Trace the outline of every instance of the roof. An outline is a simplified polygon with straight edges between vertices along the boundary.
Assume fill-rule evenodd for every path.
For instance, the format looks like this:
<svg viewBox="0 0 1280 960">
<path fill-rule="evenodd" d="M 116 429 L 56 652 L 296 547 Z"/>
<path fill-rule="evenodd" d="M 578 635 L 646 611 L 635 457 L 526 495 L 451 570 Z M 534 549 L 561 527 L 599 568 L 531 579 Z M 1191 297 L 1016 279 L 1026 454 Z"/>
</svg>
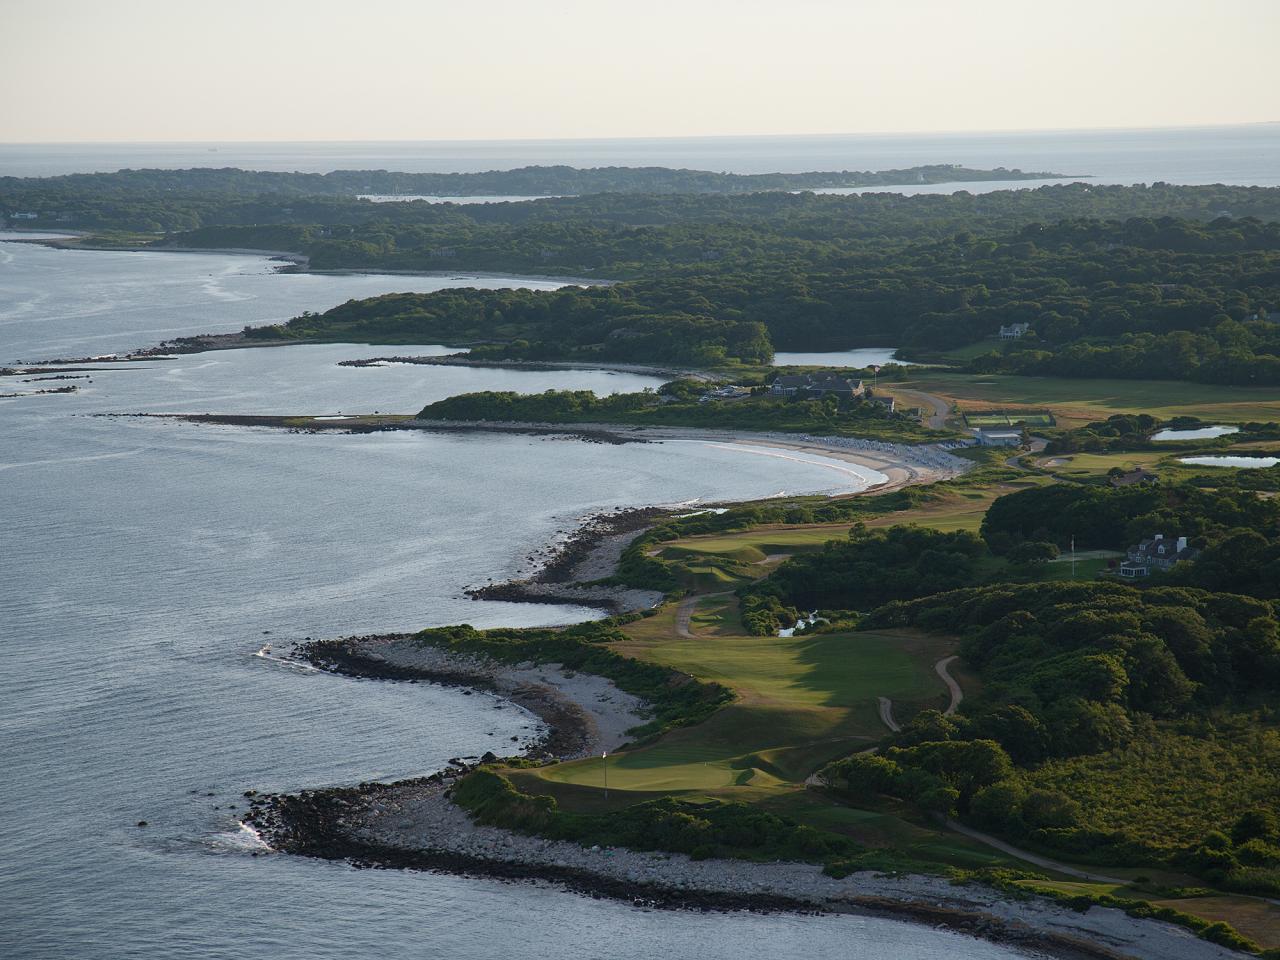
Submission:
<svg viewBox="0 0 1280 960">
<path fill-rule="evenodd" d="M 861 381 L 855 381 L 835 376 L 825 376 L 812 381 L 810 388 L 813 389 L 843 391 L 851 391 L 856 389 L 861 383 Z"/>
<path fill-rule="evenodd" d="M 1158 480 L 1157 475 L 1144 469 L 1139 468 L 1120 475 L 1112 477 L 1110 481 L 1111 485 L 1117 487 L 1130 485 L 1143 482 L 1154 482 Z"/>
<path fill-rule="evenodd" d="M 1184 546 L 1179 550 L 1176 539 L 1155 538 L 1143 540 L 1140 544 L 1130 548 L 1130 554 L 1136 554 L 1138 562 L 1154 560 L 1169 562 L 1176 562 L 1193 559 L 1200 552 L 1193 548 Z"/>
</svg>

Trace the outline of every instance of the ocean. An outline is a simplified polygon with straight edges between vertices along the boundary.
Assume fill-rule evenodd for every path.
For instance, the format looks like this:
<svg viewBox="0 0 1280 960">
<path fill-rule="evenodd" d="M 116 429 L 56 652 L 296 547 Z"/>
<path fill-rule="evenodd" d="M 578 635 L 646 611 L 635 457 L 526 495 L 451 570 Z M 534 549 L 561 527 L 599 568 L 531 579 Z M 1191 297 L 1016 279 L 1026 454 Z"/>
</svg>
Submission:
<svg viewBox="0 0 1280 960">
<path fill-rule="evenodd" d="M 0 176 L 39 176 L 147 167 L 175 168 L 208 166 L 326 173 L 336 169 L 384 169 L 409 172 L 468 172 L 552 164 L 583 166 L 663 166 L 745 173 L 897 169 L 926 164 L 953 163 L 980 168 L 1004 167 L 1091 177 L 1096 183 L 1168 182 L 1182 184 L 1218 183 L 1269 186 L 1280 185 L 1280 122 L 1245 125 L 1186 128 L 1119 129 L 925 134 L 875 134 L 576 140 L 258 143 L 0 144 Z M 909 188 L 908 192 L 966 189 L 972 192 L 1038 184 L 1016 181 Z"/>
<path fill-rule="evenodd" d="M 300 345 L 269 349 L 223 351 L 143 363 L 101 363 L 75 374 L 77 393 L 0 398 L 0 516 L 5 570 L 0 585 L 0 803 L 0 956 L 33 960 L 244 960 L 332 960 L 381 956 L 473 960 L 517 953 L 521 958 L 698 956 L 713 960 L 746 956 L 992 960 L 1020 955 L 1007 947 L 888 919 L 649 911 L 540 886 L 433 874 L 370 870 L 270 853 L 239 825 L 246 790 L 285 791 L 430 773 L 449 759 L 539 735 L 536 718 L 491 699 L 439 687 L 355 680 L 306 669 L 280 656 L 297 640 L 466 622 L 481 626 L 566 623 L 598 615 L 582 608 L 471 601 L 465 587 L 518 574 L 532 554 L 590 513 L 619 506 L 758 497 L 784 492 L 856 489 L 856 479 L 822 458 L 784 460 L 697 443 L 609 446 L 552 438 L 415 434 L 311 435 L 99 414 L 194 412 L 328 413 L 405 410 L 466 390 L 575 388 L 607 392 L 654 386 L 654 378 L 597 371 L 513 371 L 411 366 L 336 367 L 337 360 L 387 353 L 368 345 Z M 112 353 L 186 333 L 236 329 L 382 292 L 482 282 L 473 278 L 281 275 L 264 258 L 232 255 L 63 251 L 0 241 L 0 363 Z M 0 377 L 0 393 L 63 385 Z M 521 278 L 488 279 L 490 285 L 532 285 Z M 428 343 L 393 352 L 442 352 Z"/>
</svg>

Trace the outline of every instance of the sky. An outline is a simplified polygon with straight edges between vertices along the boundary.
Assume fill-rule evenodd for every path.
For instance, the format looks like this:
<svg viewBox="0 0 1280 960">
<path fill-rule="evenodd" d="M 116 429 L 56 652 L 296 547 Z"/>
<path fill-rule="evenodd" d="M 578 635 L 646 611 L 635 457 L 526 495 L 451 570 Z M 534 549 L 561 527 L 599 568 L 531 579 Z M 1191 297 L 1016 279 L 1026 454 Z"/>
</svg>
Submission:
<svg viewBox="0 0 1280 960">
<path fill-rule="evenodd" d="M 1280 0 L 1075 0 L 1057 5 L 1023 0 L 452 0 L 0 0 L 0 142 L 397 140 L 636 137 L 1149 127 L 1280 121 Z"/>
</svg>

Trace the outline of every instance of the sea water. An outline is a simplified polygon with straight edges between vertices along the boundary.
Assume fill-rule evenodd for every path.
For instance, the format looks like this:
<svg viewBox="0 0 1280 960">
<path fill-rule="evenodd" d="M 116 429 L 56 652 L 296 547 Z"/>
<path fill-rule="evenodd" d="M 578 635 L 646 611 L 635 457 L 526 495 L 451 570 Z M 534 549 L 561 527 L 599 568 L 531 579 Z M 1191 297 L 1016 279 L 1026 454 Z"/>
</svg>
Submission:
<svg viewBox="0 0 1280 960">
<path fill-rule="evenodd" d="M 19 958 L 233 958 L 490 957 L 518 952 L 523 958 L 697 956 L 992 958 L 1016 956 L 1010 949 L 919 926 L 881 919 L 652 912 L 544 887 L 433 874 L 376 871 L 270 853 L 240 824 L 245 790 L 284 791 L 428 773 L 451 757 L 510 747 L 539 733 L 532 716 L 489 698 L 431 686 L 348 679 L 291 664 L 284 655 L 295 640 L 463 622 L 484 626 L 565 623 L 599 614 L 579 608 L 470 601 L 464 588 L 519 573 L 536 550 L 591 512 L 618 506 L 766 496 L 781 491 L 856 489 L 859 480 L 828 463 L 760 456 L 702 443 L 605 445 L 536 437 L 428 434 L 314 435 L 97 414 L 200 411 L 345 414 L 404 410 L 468 389 L 639 389 L 653 379 L 598 371 L 512 371 L 416 366 L 337 367 L 337 360 L 380 355 L 387 347 L 301 346 L 217 352 L 75 372 L 84 379 L 23 384 L 24 377 L 0 377 L 4 393 L 71 383 L 78 392 L 0 400 L 0 510 L 5 575 L 0 580 L 0 803 L 0 956 Z M 277 320 L 375 293 L 473 281 L 436 278 L 278 275 L 264 258 L 202 254 L 64 252 L 0 242 L 0 362 L 123 351 L 169 337 Z"/>
</svg>

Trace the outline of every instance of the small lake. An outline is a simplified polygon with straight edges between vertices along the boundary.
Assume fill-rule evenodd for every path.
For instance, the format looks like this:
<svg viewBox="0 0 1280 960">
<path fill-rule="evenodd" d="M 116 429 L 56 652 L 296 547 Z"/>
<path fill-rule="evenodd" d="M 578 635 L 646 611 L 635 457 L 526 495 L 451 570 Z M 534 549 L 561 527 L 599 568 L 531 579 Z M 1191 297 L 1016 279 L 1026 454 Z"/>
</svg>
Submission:
<svg viewBox="0 0 1280 960">
<path fill-rule="evenodd" d="M 1165 441 L 1211 439 L 1240 432 L 1237 426 L 1218 426 L 1189 429 L 1163 429 L 1153 435 L 1151 439 L 1155 441 Z"/>
<path fill-rule="evenodd" d="M 773 366 L 820 366 L 842 368 L 860 369 L 870 365 L 884 365 L 894 361 L 898 349 L 874 347 L 830 352 L 777 352 L 774 357 Z"/>
<path fill-rule="evenodd" d="M 1280 457 L 1274 456 L 1254 456 L 1209 455 L 1180 458 L 1178 462 L 1188 465 L 1245 468 L 1265 468 L 1274 466 L 1280 462 Z"/>
</svg>

